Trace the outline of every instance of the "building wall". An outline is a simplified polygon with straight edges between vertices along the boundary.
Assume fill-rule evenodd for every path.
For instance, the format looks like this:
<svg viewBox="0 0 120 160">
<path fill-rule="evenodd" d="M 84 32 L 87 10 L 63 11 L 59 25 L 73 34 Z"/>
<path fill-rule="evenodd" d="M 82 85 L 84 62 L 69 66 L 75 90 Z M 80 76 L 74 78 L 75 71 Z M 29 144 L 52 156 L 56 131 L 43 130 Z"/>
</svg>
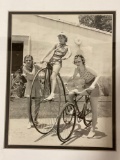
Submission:
<svg viewBox="0 0 120 160">
<path fill-rule="evenodd" d="M 59 32 L 63 31 L 67 34 L 68 38 L 68 43 L 71 49 L 72 53 L 72 55 L 70 59 L 63 62 L 63 67 L 61 70 L 61 74 L 64 75 L 71 75 L 73 72 L 75 66 L 73 64 L 73 58 L 76 53 L 78 49 L 78 48 L 74 42 L 74 39 L 79 36 L 82 42 L 80 47 L 83 51 L 83 53 L 86 59 L 86 64 L 95 69 L 99 74 L 106 75 L 111 75 L 112 69 L 112 35 L 100 31 L 79 26 L 55 20 L 48 18 L 42 17 L 35 15 L 13 15 L 12 20 L 12 35 L 13 39 L 11 39 L 16 41 L 20 39 L 19 36 L 26 37 L 30 37 L 22 41 L 26 42 L 25 43 L 24 48 L 24 56 L 29 53 L 29 54 L 33 55 L 35 62 L 39 62 L 44 55 L 49 51 L 54 44 L 59 42 L 58 41 L 57 36 Z"/>
</svg>

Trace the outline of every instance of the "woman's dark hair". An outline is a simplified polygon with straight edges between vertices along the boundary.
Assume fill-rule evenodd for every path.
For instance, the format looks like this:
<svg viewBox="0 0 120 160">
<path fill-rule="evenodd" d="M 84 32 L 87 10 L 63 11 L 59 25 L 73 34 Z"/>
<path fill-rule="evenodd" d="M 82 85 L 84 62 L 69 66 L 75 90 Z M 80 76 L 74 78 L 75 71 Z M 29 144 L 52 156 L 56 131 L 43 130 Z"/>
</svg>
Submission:
<svg viewBox="0 0 120 160">
<path fill-rule="evenodd" d="M 84 56 L 80 54 L 76 54 L 74 58 L 74 63 L 75 65 L 75 61 L 79 56 L 81 59 L 84 66 L 85 64 L 85 60 Z"/>
<path fill-rule="evenodd" d="M 65 42 L 69 41 L 68 40 L 68 38 L 64 35 L 58 35 L 59 38 L 61 36 L 65 38 Z"/>
<path fill-rule="evenodd" d="M 26 58 L 29 58 L 30 57 L 33 62 L 33 56 L 29 55 L 26 55 L 24 58 L 24 64 L 26 62 Z"/>
</svg>

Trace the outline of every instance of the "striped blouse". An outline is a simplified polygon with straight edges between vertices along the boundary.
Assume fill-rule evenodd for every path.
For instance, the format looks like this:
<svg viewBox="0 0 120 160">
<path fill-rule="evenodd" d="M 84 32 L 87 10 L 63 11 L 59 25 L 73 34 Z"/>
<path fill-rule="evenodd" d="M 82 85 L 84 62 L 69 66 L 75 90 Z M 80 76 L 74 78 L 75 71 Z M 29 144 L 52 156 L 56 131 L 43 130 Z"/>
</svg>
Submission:
<svg viewBox="0 0 120 160">
<path fill-rule="evenodd" d="M 68 50 L 68 45 L 64 44 L 65 45 L 57 44 L 52 58 L 53 61 L 58 60 L 62 61 L 61 58 L 65 56 Z"/>
</svg>

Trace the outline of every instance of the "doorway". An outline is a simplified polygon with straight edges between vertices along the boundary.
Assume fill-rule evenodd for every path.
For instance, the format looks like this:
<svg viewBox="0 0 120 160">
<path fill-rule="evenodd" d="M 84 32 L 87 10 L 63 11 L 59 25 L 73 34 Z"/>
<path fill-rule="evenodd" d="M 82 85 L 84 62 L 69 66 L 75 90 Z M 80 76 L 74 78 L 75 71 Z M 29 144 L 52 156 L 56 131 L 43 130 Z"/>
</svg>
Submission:
<svg viewBox="0 0 120 160">
<path fill-rule="evenodd" d="M 23 64 L 23 42 L 18 42 L 20 43 L 12 43 L 12 73 L 13 73 L 19 69 L 20 69 Z"/>
</svg>

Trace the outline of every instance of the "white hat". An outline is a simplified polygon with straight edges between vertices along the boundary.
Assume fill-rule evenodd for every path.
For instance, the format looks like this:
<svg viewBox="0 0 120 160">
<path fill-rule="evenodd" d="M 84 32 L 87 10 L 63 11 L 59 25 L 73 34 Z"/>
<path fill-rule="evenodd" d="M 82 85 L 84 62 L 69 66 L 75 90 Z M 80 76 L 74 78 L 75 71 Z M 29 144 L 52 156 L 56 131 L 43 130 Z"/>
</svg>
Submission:
<svg viewBox="0 0 120 160">
<path fill-rule="evenodd" d="M 66 37 L 67 39 L 67 35 L 63 32 L 60 32 L 58 35 L 58 36 L 62 35 Z"/>
</svg>

